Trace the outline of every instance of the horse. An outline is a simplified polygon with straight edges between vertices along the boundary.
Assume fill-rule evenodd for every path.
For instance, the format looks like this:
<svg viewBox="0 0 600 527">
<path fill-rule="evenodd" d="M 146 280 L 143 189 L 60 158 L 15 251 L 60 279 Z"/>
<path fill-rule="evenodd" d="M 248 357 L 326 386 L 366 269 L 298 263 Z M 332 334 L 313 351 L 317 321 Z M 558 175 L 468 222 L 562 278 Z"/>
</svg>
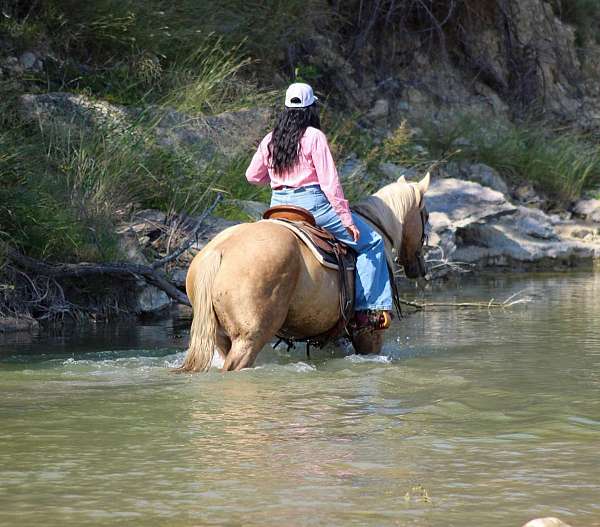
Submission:
<svg viewBox="0 0 600 527">
<path fill-rule="evenodd" d="M 306 337 L 323 334 L 335 327 L 340 318 L 339 272 L 322 266 L 294 233 L 277 222 L 261 220 L 256 222 L 236 225 L 221 232 L 194 257 L 186 276 L 186 288 L 193 310 L 189 347 L 179 372 L 204 372 L 210 368 L 216 348 L 223 359 L 223 370 L 228 371 L 251 367 L 260 351 L 280 331 Z M 429 173 L 419 182 L 407 182 L 403 176 L 352 207 L 384 238 L 386 257 L 391 270 L 396 268 L 396 262 L 400 263 L 409 279 L 425 276 L 426 271 L 422 252 L 427 216 L 424 200 L 430 181 Z M 356 353 L 379 353 L 383 343 L 383 330 L 350 334 Z"/>
</svg>

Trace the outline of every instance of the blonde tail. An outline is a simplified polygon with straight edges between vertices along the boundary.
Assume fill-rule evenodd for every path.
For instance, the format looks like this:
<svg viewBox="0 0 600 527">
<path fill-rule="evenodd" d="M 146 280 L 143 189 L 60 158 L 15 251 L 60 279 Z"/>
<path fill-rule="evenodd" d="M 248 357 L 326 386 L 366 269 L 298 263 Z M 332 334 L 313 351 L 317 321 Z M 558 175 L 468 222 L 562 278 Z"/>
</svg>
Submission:
<svg viewBox="0 0 600 527">
<path fill-rule="evenodd" d="M 188 293 L 193 309 L 193 319 L 191 327 L 190 341 L 183 365 L 175 371 L 182 372 L 194 372 L 207 371 L 211 365 L 216 343 L 217 320 L 213 307 L 212 289 L 215 278 L 219 270 L 222 256 L 219 251 L 211 251 L 201 260 L 192 288 Z"/>
</svg>

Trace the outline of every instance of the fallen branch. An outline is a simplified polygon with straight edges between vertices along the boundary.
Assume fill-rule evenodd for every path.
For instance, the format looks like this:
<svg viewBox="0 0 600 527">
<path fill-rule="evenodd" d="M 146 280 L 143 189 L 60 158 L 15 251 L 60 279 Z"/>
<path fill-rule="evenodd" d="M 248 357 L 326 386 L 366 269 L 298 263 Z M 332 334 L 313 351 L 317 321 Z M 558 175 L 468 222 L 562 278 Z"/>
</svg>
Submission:
<svg viewBox="0 0 600 527">
<path fill-rule="evenodd" d="M 127 263 L 90 263 L 68 264 L 49 264 L 18 253 L 10 250 L 7 255 L 13 262 L 24 268 L 35 272 L 41 275 L 57 279 L 70 278 L 78 278 L 97 275 L 115 275 L 119 276 L 128 275 L 139 276 L 149 283 L 164 291 L 170 298 L 181 304 L 190 306 L 187 296 L 167 280 L 162 273 L 146 265 Z"/>
<path fill-rule="evenodd" d="M 15 251 L 8 251 L 7 255 L 9 259 L 22 268 L 52 279 L 61 292 L 63 301 L 61 305 L 69 304 L 64 297 L 62 289 L 56 280 L 68 278 L 78 278 L 99 275 L 125 276 L 130 275 L 142 278 L 148 283 L 165 292 L 171 299 L 180 304 L 190 306 L 188 297 L 168 280 L 159 268 L 174 260 L 186 251 L 190 249 L 196 240 L 201 227 L 204 222 L 222 199 L 222 194 L 218 193 L 214 201 L 199 217 L 191 233 L 178 249 L 149 265 L 136 264 L 123 262 L 109 263 L 49 264 L 21 254 Z M 29 282 L 37 298 L 33 303 L 44 298 L 37 290 L 35 284 L 25 273 L 21 273 Z"/>
<path fill-rule="evenodd" d="M 417 310 L 422 310 L 434 308 L 469 308 L 488 309 L 497 308 L 506 309 L 516 305 L 528 303 L 534 299 L 530 296 L 526 296 L 518 297 L 525 291 L 519 291 L 501 302 L 497 301 L 493 298 L 486 302 L 421 302 L 411 301 L 401 298 L 400 301 L 401 304 L 415 308 Z"/>
</svg>

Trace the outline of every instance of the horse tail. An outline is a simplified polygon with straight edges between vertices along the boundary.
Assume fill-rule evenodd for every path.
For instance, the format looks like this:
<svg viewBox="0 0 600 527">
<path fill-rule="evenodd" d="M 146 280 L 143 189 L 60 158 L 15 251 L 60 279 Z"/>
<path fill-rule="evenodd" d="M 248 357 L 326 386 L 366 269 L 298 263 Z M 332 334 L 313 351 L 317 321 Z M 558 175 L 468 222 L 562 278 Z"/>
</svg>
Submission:
<svg viewBox="0 0 600 527">
<path fill-rule="evenodd" d="M 204 255 L 199 263 L 198 270 L 188 291 L 193 310 L 193 318 L 191 328 L 190 341 L 183 365 L 175 371 L 182 372 L 204 372 L 210 369 L 216 345 L 217 319 L 213 307 L 212 287 L 221 264 L 222 255 L 220 251 L 211 250 L 208 254 Z"/>
</svg>

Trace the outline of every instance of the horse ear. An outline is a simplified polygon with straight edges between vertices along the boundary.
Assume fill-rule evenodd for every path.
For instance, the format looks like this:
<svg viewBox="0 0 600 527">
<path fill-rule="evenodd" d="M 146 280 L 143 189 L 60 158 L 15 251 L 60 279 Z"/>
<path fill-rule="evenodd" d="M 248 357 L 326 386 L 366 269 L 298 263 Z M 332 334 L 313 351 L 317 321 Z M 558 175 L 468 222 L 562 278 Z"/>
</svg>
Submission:
<svg viewBox="0 0 600 527">
<path fill-rule="evenodd" d="M 430 183 L 430 172 L 427 172 L 427 173 L 423 179 L 418 183 L 418 187 L 421 194 L 422 195 L 424 195 L 427 191 L 429 187 Z"/>
<path fill-rule="evenodd" d="M 399 177 L 397 181 L 398 183 L 405 184 L 407 183 L 404 175 L 403 175 Z"/>
</svg>

